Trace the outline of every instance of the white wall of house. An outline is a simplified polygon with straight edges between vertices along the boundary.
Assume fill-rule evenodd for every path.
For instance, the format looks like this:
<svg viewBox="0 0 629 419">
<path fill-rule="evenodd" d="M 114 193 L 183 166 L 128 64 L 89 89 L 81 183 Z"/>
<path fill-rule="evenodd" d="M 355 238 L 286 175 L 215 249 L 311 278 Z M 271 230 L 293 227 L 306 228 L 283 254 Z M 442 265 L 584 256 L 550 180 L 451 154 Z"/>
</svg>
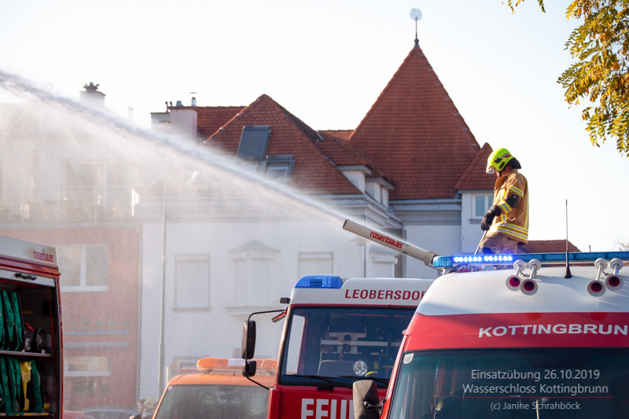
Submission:
<svg viewBox="0 0 629 419">
<path fill-rule="evenodd" d="M 407 241 L 425 250 L 434 252 L 441 255 L 450 255 L 460 252 L 460 247 L 461 225 L 410 225 L 406 227 Z M 406 259 L 406 271 L 405 276 L 409 277 L 424 278 L 435 278 L 439 275 L 438 271 L 425 265 L 422 261 L 408 257 Z"/>
<path fill-rule="evenodd" d="M 167 230 L 165 301 L 165 366 L 178 359 L 196 359 L 207 356 L 232 357 L 240 353 L 242 325 L 251 312 L 285 308 L 279 302 L 280 297 L 289 297 L 296 281 L 305 274 L 332 274 L 344 277 L 363 276 L 364 247 L 356 243 L 356 236 L 342 229 L 342 221 L 227 223 L 203 222 L 194 223 L 169 222 Z M 161 297 L 162 223 L 156 222 L 143 225 L 143 238 L 142 311 L 140 393 L 142 397 L 153 397 L 158 391 Z M 255 357 L 276 357 L 283 323 L 270 322 L 270 315 L 258 317 L 258 342 Z M 387 270 L 382 260 L 375 260 L 381 273 Z M 389 256 L 389 262 L 395 263 L 395 258 Z M 185 274 L 195 274 L 193 279 Z"/>
<path fill-rule="evenodd" d="M 197 136 L 197 112 L 195 109 L 187 107 L 170 107 L 170 114 L 169 118 L 170 124 L 170 133 L 173 135 L 195 140 Z"/>
</svg>

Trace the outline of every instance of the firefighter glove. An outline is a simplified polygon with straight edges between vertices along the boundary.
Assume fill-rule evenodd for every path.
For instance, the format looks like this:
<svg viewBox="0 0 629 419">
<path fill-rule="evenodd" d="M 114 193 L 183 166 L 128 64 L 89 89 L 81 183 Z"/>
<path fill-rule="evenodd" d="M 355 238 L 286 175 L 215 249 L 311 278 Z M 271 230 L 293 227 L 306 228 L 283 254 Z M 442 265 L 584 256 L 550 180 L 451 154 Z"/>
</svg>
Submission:
<svg viewBox="0 0 629 419">
<path fill-rule="evenodd" d="M 481 221 L 481 230 L 485 231 L 489 230 L 494 218 L 498 215 L 499 215 L 501 211 L 499 207 L 495 205 L 491 206 L 488 211 Z"/>
</svg>

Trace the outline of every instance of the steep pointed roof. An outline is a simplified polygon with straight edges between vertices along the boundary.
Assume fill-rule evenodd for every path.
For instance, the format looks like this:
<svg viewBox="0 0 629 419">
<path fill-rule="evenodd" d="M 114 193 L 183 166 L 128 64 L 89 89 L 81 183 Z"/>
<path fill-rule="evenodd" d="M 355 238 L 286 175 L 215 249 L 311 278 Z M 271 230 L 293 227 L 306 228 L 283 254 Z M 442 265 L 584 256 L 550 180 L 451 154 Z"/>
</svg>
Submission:
<svg viewBox="0 0 629 419">
<path fill-rule="evenodd" d="M 216 146 L 236 156 L 240 140 L 243 126 L 267 125 L 272 129 L 266 152 L 267 156 L 291 154 L 295 161 L 291 177 L 291 184 L 315 194 L 359 194 L 360 192 L 336 167 L 332 162 L 315 144 L 323 139 L 318 133 L 288 111 L 267 95 L 263 94 L 251 104 L 237 114 L 220 129 L 211 136 L 205 143 Z"/>
<path fill-rule="evenodd" d="M 455 194 L 455 186 L 478 152 L 480 147 L 417 43 L 349 139 L 349 143 L 377 165 L 396 185 L 389 198 L 394 200 L 453 198 Z"/>
</svg>

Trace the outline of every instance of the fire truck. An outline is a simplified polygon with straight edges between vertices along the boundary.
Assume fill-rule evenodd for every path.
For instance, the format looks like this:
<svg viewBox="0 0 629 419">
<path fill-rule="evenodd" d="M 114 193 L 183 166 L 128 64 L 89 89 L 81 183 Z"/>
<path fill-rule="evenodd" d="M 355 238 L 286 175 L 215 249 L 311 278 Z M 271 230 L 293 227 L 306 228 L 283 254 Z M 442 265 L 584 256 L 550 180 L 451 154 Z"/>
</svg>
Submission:
<svg viewBox="0 0 629 419">
<path fill-rule="evenodd" d="M 0 236 L 0 416 L 14 417 L 21 416 L 56 418 L 62 418 L 63 374 L 61 320 L 59 284 L 59 273 L 55 248 L 48 246 Z"/>
<path fill-rule="evenodd" d="M 154 416 L 155 419 L 184 419 L 208 417 L 217 418 L 260 419 L 266 418 L 267 412 L 268 395 L 266 390 L 253 383 L 242 376 L 241 372 L 244 361 L 240 359 L 214 358 L 200 358 L 197 363 L 197 371 L 184 371 L 170 380 L 162 396 Z M 257 360 L 259 384 L 264 387 L 273 384 L 276 366 L 276 360 Z"/>
<path fill-rule="evenodd" d="M 405 332 L 386 395 L 382 399 L 373 383 L 367 380 L 357 381 L 354 386 L 355 418 L 497 418 L 629 418 L 629 288 L 622 270 L 629 259 L 629 252 L 602 252 L 544 254 L 432 256 L 431 265 L 445 272 L 430 287 Z"/>
<path fill-rule="evenodd" d="M 359 379 L 366 379 L 374 383 L 377 392 L 384 396 L 405 329 L 432 281 L 424 279 L 376 278 L 343 278 L 331 275 L 311 275 L 300 278 L 293 288 L 290 298 L 283 298 L 281 302 L 289 305 L 285 310 L 280 310 L 274 321 L 285 320 L 279 352 L 275 382 L 269 388 L 268 418 L 294 418 L 307 419 L 314 418 L 347 419 L 353 417 L 352 396 L 352 384 Z M 244 375 L 256 380 L 256 362 L 248 361 L 255 355 L 255 321 L 250 318 L 255 315 L 270 312 L 258 312 L 251 315 L 244 325 L 243 340 Z"/>
</svg>

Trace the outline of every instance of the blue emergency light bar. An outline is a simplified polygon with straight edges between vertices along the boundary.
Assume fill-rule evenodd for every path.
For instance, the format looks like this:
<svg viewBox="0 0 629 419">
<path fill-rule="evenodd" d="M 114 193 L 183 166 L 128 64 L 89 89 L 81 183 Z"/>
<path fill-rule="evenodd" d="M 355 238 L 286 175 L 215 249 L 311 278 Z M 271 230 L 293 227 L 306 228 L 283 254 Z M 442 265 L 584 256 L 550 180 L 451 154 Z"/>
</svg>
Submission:
<svg viewBox="0 0 629 419">
<path fill-rule="evenodd" d="M 340 289 L 342 286 L 342 280 L 339 276 L 327 275 L 307 275 L 298 280 L 294 288 L 317 288 Z"/>
<path fill-rule="evenodd" d="M 527 263 L 533 259 L 537 259 L 543 264 L 557 264 L 566 261 L 566 253 L 523 253 L 525 254 L 505 255 L 493 255 L 495 254 L 472 255 L 435 256 L 432 261 L 432 266 L 436 268 L 450 268 L 461 265 L 509 265 L 518 260 L 522 260 Z M 608 260 L 615 258 L 625 260 L 629 260 L 629 252 L 578 252 L 574 253 L 568 253 L 568 260 L 576 263 L 583 262 L 589 262 L 594 263 L 597 259 L 602 258 Z"/>
</svg>

